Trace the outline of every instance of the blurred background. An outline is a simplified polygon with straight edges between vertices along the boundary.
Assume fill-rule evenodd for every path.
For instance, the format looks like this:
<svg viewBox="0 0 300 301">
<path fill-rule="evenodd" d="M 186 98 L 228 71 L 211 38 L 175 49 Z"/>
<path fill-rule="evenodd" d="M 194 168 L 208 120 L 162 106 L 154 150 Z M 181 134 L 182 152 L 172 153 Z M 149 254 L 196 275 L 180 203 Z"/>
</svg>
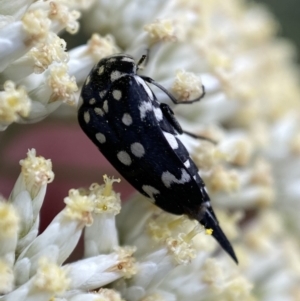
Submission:
<svg viewBox="0 0 300 301">
<path fill-rule="evenodd" d="M 300 27 L 300 0 L 288 0 L 284 1 L 276 0 L 258 0 L 255 2 L 265 4 L 273 14 L 280 24 L 280 28 L 279 35 L 283 37 L 287 38 L 293 42 L 297 48 L 297 61 L 299 65 L 300 37 L 299 31 Z"/>
</svg>

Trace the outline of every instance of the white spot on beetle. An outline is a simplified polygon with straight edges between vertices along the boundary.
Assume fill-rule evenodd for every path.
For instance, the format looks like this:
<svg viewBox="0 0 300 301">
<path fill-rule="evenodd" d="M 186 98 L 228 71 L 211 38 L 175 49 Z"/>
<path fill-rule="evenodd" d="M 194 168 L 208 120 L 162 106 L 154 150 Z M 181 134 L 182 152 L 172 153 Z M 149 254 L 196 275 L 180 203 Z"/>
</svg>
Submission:
<svg viewBox="0 0 300 301">
<path fill-rule="evenodd" d="M 155 116 L 157 120 L 158 121 L 159 121 L 163 120 L 163 116 L 162 112 L 160 108 L 153 107 L 153 109 Z"/>
<path fill-rule="evenodd" d="M 134 62 L 134 60 L 132 58 L 124 56 L 121 60 L 122 61 L 130 62 Z"/>
<path fill-rule="evenodd" d="M 150 102 L 144 102 L 146 101 L 142 102 L 140 106 L 139 107 L 140 112 L 140 116 L 142 120 L 146 117 L 146 113 L 152 111 L 152 103 Z"/>
<path fill-rule="evenodd" d="M 104 68 L 105 69 L 103 65 L 99 67 L 98 70 L 98 75 L 100 75 L 104 72 Z"/>
<path fill-rule="evenodd" d="M 107 91 L 108 90 L 103 90 L 99 92 L 100 99 L 101 98 L 102 98 L 106 95 Z"/>
<path fill-rule="evenodd" d="M 149 87 L 141 77 L 137 76 L 135 76 L 135 78 L 138 84 L 142 85 L 148 96 L 150 100 L 154 100 L 154 97 L 152 92 L 150 88 Z"/>
<path fill-rule="evenodd" d="M 101 134 L 103 133 L 98 132 L 95 136 L 98 141 L 102 144 L 106 142 L 106 138 L 105 135 Z"/>
<path fill-rule="evenodd" d="M 204 204 L 207 208 L 211 207 L 210 201 L 206 201 Z"/>
<path fill-rule="evenodd" d="M 188 168 L 190 167 L 190 161 L 188 158 L 184 163 L 185 167 Z"/>
<path fill-rule="evenodd" d="M 131 147 L 131 151 L 136 157 L 140 158 L 145 154 L 145 150 L 142 144 L 141 144 L 137 142 L 136 142 L 132 144 L 131 143 L 130 149 Z"/>
<path fill-rule="evenodd" d="M 155 194 L 159 194 L 160 192 L 155 188 L 149 185 L 144 185 L 143 184 L 142 189 L 151 199 L 155 200 L 154 195 Z"/>
<path fill-rule="evenodd" d="M 84 114 L 84 121 L 88 124 L 90 120 L 90 115 L 89 111 L 85 111 Z"/>
<path fill-rule="evenodd" d="M 128 166 L 131 165 L 132 161 L 129 155 L 126 151 L 121 151 L 117 153 L 117 157 L 122 164 L 123 162 L 123 164 Z"/>
<path fill-rule="evenodd" d="M 110 76 L 110 78 L 112 82 L 118 79 L 123 76 L 123 75 L 124 74 L 119 71 L 113 71 Z"/>
<path fill-rule="evenodd" d="M 178 143 L 174 135 L 171 134 L 167 132 L 163 131 L 163 133 L 165 137 L 172 149 L 177 149 L 178 147 Z"/>
<path fill-rule="evenodd" d="M 95 106 L 94 111 L 97 115 L 104 116 L 104 112 L 101 108 L 97 107 L 96 108 Z"/>
<path fill-rule="evenodd" d="M 95 98 L 91 98 L 89 101 L 89 104 L 92 105 L 96 103 L 96 102 Z"/>
<path fill-rule="evenodd" d="M 122 96 L 122 92 L 119 90 L 113 90 L 112 94 L 115 100 L 120 100 Z"/>
<path fill-rule="evenodd" d="M 103 104 L 103 109 L 107 114 L 108 112 L 109 109 L 108 108 L 108 102 L 106 99 Z"/>
<path fill-rule="evenodd" d="M 86 80 L 85 83 L 85 85 L 88 85 L 90 81 L 90 75 L 89 75 Z"/>
<path fill-rule="evenodd" d="M 131 124 L 132 124 L 132 118 L 130 114 L 126 113 L 125 113 L 122 118 L 123 125 L 124 124 L 128 126 Z"/>
<path fill-rule="evenodd" d="M 162 177 L 163 178 L 161 178 L 164 185 L 168 188 L 170 188 L 172 183 L 183 184 L 190 181 L 191 177 L 190 176 L 185 169 L 181 169 L 182 174 L 180 179 L 178 179 L 172 174 L 169 171 L 163 172 Z"/>
</svg>

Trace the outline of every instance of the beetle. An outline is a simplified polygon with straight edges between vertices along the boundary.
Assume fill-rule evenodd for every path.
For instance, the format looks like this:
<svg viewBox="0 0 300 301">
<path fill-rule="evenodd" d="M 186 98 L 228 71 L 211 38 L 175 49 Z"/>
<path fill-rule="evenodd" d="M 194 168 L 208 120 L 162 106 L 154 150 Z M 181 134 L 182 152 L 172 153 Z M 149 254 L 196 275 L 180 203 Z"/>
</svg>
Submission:
<svg viewBox="0 0 300 301">
<path fill-rule="evenodd" d="M 132 56 L 125 54 L 116 54 L 102 59 L 93 67 L 84 84 L 81 93 L 82 102 L 78 111 L 78 120 L 82 129 L 107 159 L 132 186 L 162 209 L 170 213 L 178 215 L 186 214 L 190 218 L 198 220 L 205 228 L 213 230 L 212 235 L 237 264 L 238 262 L 234 250 L 222 230 L 213 209 L 204 183 L 198 173 L 198 169 L 183 144 L 176 136 L 183 133 L 192 134 L 183 131 L 172 110 L 167 104 L 159 102 L 148 84 L 155 85 L 168 95 L 175 104 L 181 103 L 162 86 L 149 77 L 138 75 L 137 71 L 145 59 L 145 54 L 136 65 Z M 197 98 L 187 102 L 192 103 L 200 100 L 205 94 L 203 86 L 203 93 Z"/>
</svg>

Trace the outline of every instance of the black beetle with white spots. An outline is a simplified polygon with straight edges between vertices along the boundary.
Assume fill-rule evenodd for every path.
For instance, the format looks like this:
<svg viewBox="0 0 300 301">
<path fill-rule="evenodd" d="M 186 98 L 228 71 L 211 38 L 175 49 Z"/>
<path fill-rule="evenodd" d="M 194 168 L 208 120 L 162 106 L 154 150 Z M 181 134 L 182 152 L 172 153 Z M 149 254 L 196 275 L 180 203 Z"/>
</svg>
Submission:
<svg viewBox="0 0 300 301">
<path fill-rule="evenodd" d="M 166 93 L 174 103 L 179 103 L 166 89 L 149 77 L 137 75 L 137 69 L 146 57 L 144 55 L 137 65 L 131 56 L 124 54 L 117 54 L 103 59 L 94 67 L 88 76 L 81 92 L 82 103 L 78 112 L 79 125 L 109 161 L 131 185 L 165 211 L 178 215 L 185 214 L 191 218 L 198 220 L 206 229 L 212 229 L 212 235 L 229 255 L 237 262 L 236 256 L 230 243 L 221 229 L 212 207 L 203 181 L 200 177 L 196 166 L 185 147 L 176 135 L 184 133 L 175 117 L 172 110 L 167 104 L 159 103 L 154 94 L 146 82 L 155 85 Z M 204 96 L 204 89 L 202 95 L 198 98 L 187 103 L 199 100 Z"/>
</svg>

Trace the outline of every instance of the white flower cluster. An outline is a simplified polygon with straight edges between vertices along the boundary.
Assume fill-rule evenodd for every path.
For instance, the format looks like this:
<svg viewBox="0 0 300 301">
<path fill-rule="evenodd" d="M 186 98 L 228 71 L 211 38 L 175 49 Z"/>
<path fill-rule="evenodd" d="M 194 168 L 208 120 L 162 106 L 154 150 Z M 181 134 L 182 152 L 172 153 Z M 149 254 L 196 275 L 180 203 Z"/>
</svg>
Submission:
<svg viewBox="0 0 300 301">
<path fill-rule="evenodd" d="M 113 191 L 112 186 L 117 180 L 104 177 L 104 185 L 92 184 L 89 189 L 71 189 L 65 200 L 66 207 L 57 215 L 43 233 L 38 235 L 40 212 L 47 186 L 54 178 L 50 161 L 36 155 L 35 150 L 28 151 L 28 157 L 20 162 L 22 171 L 8 200 L 0 199 L 0 300 L 37 301 L 123 300 L 132 301 L 219 300 L 230 301 L 279 300 L 295 301 L 300 299 L 299 201 L 300 157 L 300 78 L 293 61 L 294 49 L 287 42 L 274 37 L 278 26 L 265 8 L 239 0 L 170 0 L 166 1 L 126 0 L 56 0 L 50 1 L 15 0 L 0 2 L 0 130 L 6 130 L 13 122 L 26 123 L 37 122 L 51 114 L 62 116 L 62 104 L 66 103 L 74 115 L 80 88 L 93 65 L 102 58 L 117 52 L 129 53 L 137 59 L 149 50 L 149 61 L 143 72 L 171 91 L 180 100 L 191 99 L 202 93 L 202 83 L 206 91 L 206 97 L 198 103 L 173 107 L 183 128 L 214 140 L 216 145 L 204 140 L 197 141 L 183 135 L 182 139 L 193 157 L 207 186 L 222 227 L 236 250 L 239 266 L 235 265 L 218 247 L 212 238 L 198 225 L 184 217 L 176 217 L 162 212 L 137 195 L 121 208 L 119 195 Z M 84 254 L 82 259 L 68 264 L 64 263 L 76 246 L 84 230 Z M 68 51 L 66 42 L 60 36 L 63 31 L 73 34 L 78 46 Z M 155 90 L 156 97 L 163 102 L 170 102 L 165 94 Z M 75 36 L 79 29 L 79 17 L 82 30 Z"/>
<path fill-rule="evenodd" d="M 174 280 L 181 281 L 182 272 L 168 279 L 168 274 L 178 266 L 189 267 L 188 278 L 191 286 L 203 290 L 203 288 L 197 286 L 198 277 L 202 278 L 203 285 L 207 286 L 206 282 L 213 282 L 221 276 L 224 268 L 208 257 L 208 253 L 216 249 L 209 236 L 204 235 L 202 226 L 183 217 L 176 217 L 162 212 L 138 196 L 125 206 L 116 223 L 116 216 L 120 213 L 121 205 L 120 196 L 112 190 L 112 185 L 119 180 L 104 176 L 104 185 L 92 184 L 89 189 L 71 190 L 65 200 L 66 207 L 56 216 L 42 234 L 38 235 L 39 214 L 44 198 L 47 185 L 54 179 L 51 161 L 37 156 L 34 148 L 28 152 L 27 158 L 20 161 L 22 170 L 8 201 L 0 200 L 0 222 L 0 274 L 1 278 L 0 291 L 2 295 L 1 300 L 49 300 L 53 296 L 57 300 L 121 300 L 121 294 L 127 300 L 170 300 L 169 287 L 174 285 Z M 233 262 L 224 261 L 232 271 L 228 274 L 230 281 L 239 281 L 245 291 L 242 296 L 248 297 L 251 284 L 241 276 L 231 272 L 237 270 Z M 68 264 L 63 264 L 77 245 L 84 229 L 84 254 L 81 260 Z M 221 289 L 225 291 L 231 290 L 228 279 L 223 279 L 220 283 Z M 178 296 L 190 293 L 185 287 L 178 291 Z M 98 289 L 110 283 L 112 289 Z M 219 272 L 211 274 L 216 268 Z M 193 238 L 197 238 L 194 245 Z M 207 277 L 213 278 L 207 281 Z"/>
<path fill-rule="evenodd" d="M 112 183 L 118 181 L 104 176 L 105 184 L 101 186 L 94 184 L 86 191 L 73 189 L 69 191 L 69 196 L 64 199 L 66 207 L 57 215 L 42 234 L 38 235 L 40 209 L 43 202 L 47 186 L 54 178 L 51 161 L 40 157 L 36 157 L 35 149 L 28 151 L 27 159 L 21 160 L 22 171 L 15 185 L 8 202 L 1 200 L 0 205 L 1 220 L 0 229 L 1 236 L 0 259 L 1 267 L 0 276 L 1 280 L 0 289 L 2 295 L 1 300 L 48 300 L 53 296 L 60 295 L 62 299 L 64 294 L 68 295 L 68 300 L 72 300 L 87 291 L 99 288 L 124 276 L 129 277 L 136 272 L 135 264 L 132 255 L 134 248 L 119 248 L 117 233 L 114 223 L 115 216 L 120 210 L 120 197 L 112 189 Z M 85 226 L 90 226 L 86 232 L 85 238 L 86 244 L 84 260 L 62 266 L 76 246 Z M 116 300 L 121 300 L 120 296 L 113 291 L 99 290 L 98 298 L 107 294 L 115 295 Z"/>
</svg>

